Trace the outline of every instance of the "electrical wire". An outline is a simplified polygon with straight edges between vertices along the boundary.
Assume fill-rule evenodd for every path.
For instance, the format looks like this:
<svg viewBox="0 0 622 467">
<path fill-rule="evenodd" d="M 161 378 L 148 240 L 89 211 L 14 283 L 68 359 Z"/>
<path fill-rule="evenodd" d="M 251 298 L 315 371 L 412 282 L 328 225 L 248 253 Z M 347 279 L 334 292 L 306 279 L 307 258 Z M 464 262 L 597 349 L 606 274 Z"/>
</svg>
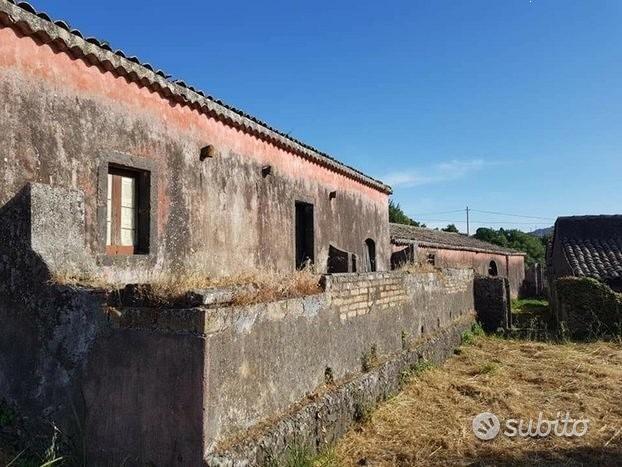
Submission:
<svg viewBox="0 0 622 467">
<path fill-rule="evenodd" d="M 536 219 L 547 220 L 551 221 L 556 219 L 546 217 L 534 216 L 530 216 L 514 214 L 506 213 L 491 211 L 479 210 L 473 209 L 469 209 L 469 211 L 489 214 L 498 215 L 508 216 L 513 217 L 525 218 Z"/>
<path fill-rule="evenodd" d="M 545 223 L 540 222 L 523 222 L 501 221 L 479 221 L 469 220 L 469 224 L 490 225 L 494 225 L 498 224 L 503 225 L 507 224 L 514 225 L 545 225 Z M 419 222 L 444 222 L 458 224 L 467 224 L 467 221 L 463 220 L 434 219 L 424 219 L 418 218 L 414 220 L 416 220 Z"/>
<path fill-rule="evenodd" d="M 452 213 L 461 212 L 465 212 L 465 209 L 455 209 L 457 210 L 443 211 L 439 212 L 425 213 L 413 214 L 410 216 L 417 216 L 417 217 L 429 215 L 445 214 Z"/>
</svg>

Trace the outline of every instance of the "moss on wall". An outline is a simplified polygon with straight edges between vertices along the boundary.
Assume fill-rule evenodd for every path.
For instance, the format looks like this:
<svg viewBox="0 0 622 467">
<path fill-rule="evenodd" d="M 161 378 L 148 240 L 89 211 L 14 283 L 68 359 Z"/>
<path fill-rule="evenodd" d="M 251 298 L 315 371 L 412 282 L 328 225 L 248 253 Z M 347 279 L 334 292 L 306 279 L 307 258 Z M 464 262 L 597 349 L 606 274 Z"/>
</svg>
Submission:
<svg viewBox="0 0 622 467">
<path fill-rule="evenodd" d="M 622 337 L 622 294 L 615 292 L 605 284 L 595 279 L 589 278 L 566 277 L 556 280 L 557 299 L 559 306 L 561 325 L 575 338 L 589 339 L 605 337 Z"/>
</svg>

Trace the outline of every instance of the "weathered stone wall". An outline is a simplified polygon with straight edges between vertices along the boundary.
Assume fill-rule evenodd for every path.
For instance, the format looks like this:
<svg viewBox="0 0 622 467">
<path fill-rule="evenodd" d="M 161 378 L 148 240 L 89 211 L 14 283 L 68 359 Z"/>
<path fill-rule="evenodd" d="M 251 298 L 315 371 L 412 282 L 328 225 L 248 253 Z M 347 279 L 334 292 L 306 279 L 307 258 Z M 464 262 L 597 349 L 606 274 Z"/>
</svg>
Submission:
<svg viewBox="0 0 622 467">
<path fill-rule="evenodd" d="M 427 248 L 419 247 L 416 251 L 417 259 L 425 263 L 428 254 L 435 254 L 435 265 L 444 268 L 472 268 L 477 275 L 484 276 L 488 275 L 489 267 L 491 260 L 496 263 L 499 277 L 505 277 L 509 279 L 511 297 L 515 298 L 519 296 L 520 288 L 523 283 L 525 275 L 524 257 L 519 255 L 507 255 L 483 252 L 468 251 L 448 249 L 432 248 Z"/>
<path fill-rule="evenodd" d="M 455 320 L 451 325 L 433 333 L 427 338 L 416 341 L 394 358 L 383 362 L 369 371 L 338 386 L 329 386 L 306 404 L 296 407 L 264 430 L 258 430 L 249 437 L 227 445 L 220 450 L 209 454 L 206 459 L 209 466 L 230 467 L 241 465 L 279 465 L 293 445 L 310 453 L 317 453 L 329 448 L 348 430 L 354 422 L 360 422 L 362 417 L 380 403 L 398 392 L 402 385 L 421 363 L 439 364 L 452 355 L 456 347 L 460 344 L 463 333 L 471 328 L 473 323 L 471 316 L 465 316 L 461 319 Z"/>
<path fill-rule="evenodd" d="M 88 445 L 93 446 L 93 459 L 121 459 L 128 457 L 159 463 L 182 463 L 178 457 L 187 462 L 232 444 L 240 436 L 249 436 L 248 430 L 284 416 L 311 395 L 326 388 L 327 374 L 336 385 L 348 381 L 379 362 L 395 360 L 406 349 L 462 322 L 473 321 L 473 276 L 471 270 L 447 270 L 442 272 L 414 274 L 388 273 L 327 276 L 325 293 L 309 297 L 251 306 L 210 309 L 118 309 L 117 330 L 98 342 L 85 375 L 85 402 L 87 418 L 98 422 L 88 425 Z M 357 305 L 357 315 L 349 314 L 351 305 Z M 383 301 L 389 298 L 398 302 L 394 307 Z M 167 412 L 168 425 L 160 421 Z M 196 436 L 201 429 L 201 442 Z"/>
<path fill-rule="evenodd" d="M 75 190 L 84 197 L 84 250 L 109 279 L 129 283 L 150 281 L 154 275 L 169 273 L 173 270 L 219 276 L 255 269 L 288 271 L 294 269 L 294 205 L 296 201 L 313 202 L 315 209 L 315 258 L 320 271 L 325 269 L 330 244 L 364 259 L 366 238 L 372 238 L 376 244 L 378 270 L 387 270 L 390 253 L 388 226 L 387 194 L 310 161 L 188 106 L 173 103 L 161 94 L 56 48 L 53 44 L 43 44 L 8 27 L 0 26 L 0 129 L 3 143 L 0 147 L 0 206 L 8 204 L 30 181 Z M 152 243 L 148 254 L 122 258 L 105 255 L 105 172 L 110 161 L 150 170 L 152 186 Z M 217 149 L 217 157 L 199 160 L 200 149 L 209 144 Z M 263 176 L 262 167 L 272 166 L 272 175 Z"/>
<path fill-rule="evenodd" d="M 0 361 L 0 396 L 19 405 L 27 416 L 44 415 L 61 423 L 69 421 L 68 414 L 81 409 L 76 384 L 92 345 L 101 331 L 108 325 L 105 313 L 106 295 L 101 291 L 59 286 L 50 283 L 51 271 L 71 274 L 75 268 L 90 264 L 84 257 L 84 223 L 83 198 L 74 190 L 51 190 L 47 185 L 29 184 L 0 209 Z"/>
<path fill-rule="evenodd" d="M 542 264 L 537 263 L 525 268 L 525 278 L 519 294 L 523 297 L 546 297 L 548 285 L 547 287 L 546 277 L 543 269 Z"/>
<path fill-rule="evenodd" d="M 509 329 L 512 324 L 512 319 L 510 298 L 509 285 L 507 278 L 497 277 L 476 277 L 474 281 L 474 300 L 478 320 L 486 332 L 495 332 L 499 329 Z"/>
</svg>

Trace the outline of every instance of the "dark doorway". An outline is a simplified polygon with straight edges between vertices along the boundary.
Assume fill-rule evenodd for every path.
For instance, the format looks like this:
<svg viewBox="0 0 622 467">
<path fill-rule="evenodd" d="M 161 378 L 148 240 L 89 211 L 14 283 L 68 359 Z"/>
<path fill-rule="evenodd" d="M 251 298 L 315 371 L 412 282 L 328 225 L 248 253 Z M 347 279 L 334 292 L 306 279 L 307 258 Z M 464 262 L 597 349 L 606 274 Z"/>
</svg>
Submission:
<svg viewBox="0 0 622 467">
<path fill-rule="evenodd" d="M 374 240 L 373 240 L 369 238 L 365 240 L 367 251 L 369 271 L 374 272 L 376 271 L 376 249 Z"/>
<path fill-rule="evenodd" d="M 488 272 L 489 276 L 494 277 L 495 277 L 498 275 L 498 271 L 496 262 L 495 261 L 491 261 L 489 264 L 489 268 Z"/>
<path fill-rule="evenodd" d="M 300 202 L 295 202 L 296 214 L 295 224 L 296 246 L 296 268 L 300 269 L 306 265 L 314 262 L 314 218 L 313 205 L 308 203 Z"/>
</svg>

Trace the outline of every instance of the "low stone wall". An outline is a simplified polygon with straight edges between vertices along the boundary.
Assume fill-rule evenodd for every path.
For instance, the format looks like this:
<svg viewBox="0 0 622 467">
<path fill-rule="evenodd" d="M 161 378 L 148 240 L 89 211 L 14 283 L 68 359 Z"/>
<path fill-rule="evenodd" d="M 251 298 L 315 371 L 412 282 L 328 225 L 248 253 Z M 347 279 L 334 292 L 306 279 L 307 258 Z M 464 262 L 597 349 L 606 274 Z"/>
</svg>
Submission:
<svg viewBox="0 0 622 467">
<path fill-rule="evenodd" d="M 253 463 L 262 459 L 253 446 L 277 436 L 284 422 L 295 436 L 303 436 L 318 448 L 342 434 L 353 418 L 354 403 L 367 404 L 396 391 L 400 373 L 423 356 L 436 360 L 448 355 L 462 329 L 473 323 L 473 271 L 449 269 L 437 272 L 342 274 L 324 277 L 325 291 L 317 295 L 243 307 L 193 307 L 172 309 L 118 306 L 117 300 L 99 291 L 47 285 L 33 294 L 0 303 L 0 314 L 6 322 L 0 342 L 0 397 L 15 405 L 33 421 L 38 415 L 59 425 L 65 433 L 73 433 L 73 444 L 86 447 L 88 465 L 146 464 L 165 465 L 201 465 L 206 458 L 221 460 L 246 458 Z M 272 451 L 275 456 L 280 445 L 295 438 L 279 438 Z M 326 416 L 320 425 L 307 417 Z M 299 421 L 291 425 L 289 416 L 299 413 Z M 256 444 L 239 442 L 246 439 L 258 440 Z"/>
<path fill-rule="evenodd" d="M 449 326 L 411 344 L 409 348 L 367 372 L 339 386 L 329 386 L 302 406 L 295 407 L 292 411 L 270 425 L 249 434 L 249 438 L 239 439 L 217 452 L 207 455 L 206 464 L 212 466 L 277 465 L 289 448 L 295 446 L 310 453 L 318 453 L 329 447 L 342 436 L 352 424 L 358 421 L 377 404 L 387 399 L 399 391 L 402 385 L 421 361 L 439 364 L 449 357 L 460 343 L 462 334 L 473 325 L 473 316 L 469 315 L 455 321 Z"/>
<path fill-rule="evenodd" d="M 179 310 L 131 308 L 117 310 L 117 329 L 95 346 L 84 380 L 88 444 L 93 462 L 129 459 L 161 465 L 192 465 L 246 437 L 259 426 L 274 423 L 329 384 L 339 385 L 356 378 L 378 362 L 399 360 L 412 343 L 473 319 L 473 276 L 471 270 L 447 270 L 433 273 L 376 273 L 327 276 L 325 280 L 326 293 L 308 297 L 251 306 L 210 309 L 198 308 Z M 394 390 L 395 381 L 387 386 L 383 382 L 375 391 Z M 413 362 L 412 355 L 404 364 Z"/>
</svg>

